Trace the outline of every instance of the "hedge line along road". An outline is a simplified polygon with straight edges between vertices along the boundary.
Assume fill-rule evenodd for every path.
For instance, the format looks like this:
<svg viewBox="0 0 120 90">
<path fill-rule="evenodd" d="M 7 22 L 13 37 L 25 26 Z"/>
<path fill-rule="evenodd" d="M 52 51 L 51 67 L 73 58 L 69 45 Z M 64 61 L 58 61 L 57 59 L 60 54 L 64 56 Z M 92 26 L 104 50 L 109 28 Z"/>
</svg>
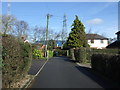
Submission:
<svg viewBox="0 0 120 90">
<path fill-rule="evenodd" d="M 78 65 L 68 58 L 66 57 L 61 56 L 59 57 L 54 57 L 49 60 L 48 61 L 42 70 L 35 79 L 32 83 L 30 87 L 28 88 L 106 88 L 117 87 L 112 84 L 114 83 L 111 83 L 102 78 L 98 75 L 92 72 L 92 70 L 90 68 L 84 67 Z"/>
</svg>

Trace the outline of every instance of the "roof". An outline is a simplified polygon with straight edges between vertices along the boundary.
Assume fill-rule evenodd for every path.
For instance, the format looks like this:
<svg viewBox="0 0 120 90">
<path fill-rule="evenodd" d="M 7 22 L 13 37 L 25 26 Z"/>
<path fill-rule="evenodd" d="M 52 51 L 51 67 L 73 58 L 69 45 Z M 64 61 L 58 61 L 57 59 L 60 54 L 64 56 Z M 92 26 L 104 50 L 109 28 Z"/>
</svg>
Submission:
<svg viewBox="0 0 120 90">
<path fill-rule="evenodd" d="M 114 42 L 107 46 L 106 48 L 120 48 L 120 41 L 118 40 Z"/>
<path fill-rule="evenodd" d="M 115 34 L 120 34 L 120 31 L 119 31 Z"/>
<path fill-rule="evenodd" d="M 105 37 L 97 34 L 86 34 L 86 38 L 87 40 L 90 39 L 100 39 L 101 40 L 102 39 L 107 40 L 109 39 Z"/>
</svg>

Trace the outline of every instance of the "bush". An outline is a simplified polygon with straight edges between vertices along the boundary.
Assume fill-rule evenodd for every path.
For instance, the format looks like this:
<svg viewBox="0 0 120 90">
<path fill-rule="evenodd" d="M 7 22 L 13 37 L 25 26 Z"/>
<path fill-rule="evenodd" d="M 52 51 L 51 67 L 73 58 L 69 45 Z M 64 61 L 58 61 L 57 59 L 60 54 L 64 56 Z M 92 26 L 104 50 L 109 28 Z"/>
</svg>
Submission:
<svg viewBox="0 0 120 90">
<path fill-rule="evenodd" d="M 24 67 L 24 70 L 23 70 L 26 75 L 29 70 L 31 65 L 32 57 L 32 47 L 28 42 L 24 43 L 23 42 L 19 42 L 20 44 L 21 49 L 20 50 L 21 55 L 24 61 L 24 64 L 21 66 Z"/>
<path fill-rule="evenodd" d="M 40 50 L 34 49 L 33 52 L 33 59 L 39 59 L 43 58 L 42 51 Z"/>
<path fill-rule="evenodd" d="M 14 83 L 21 79 L 26 75 L 28 70 L 29 70 L 31 64 L 32 56 L 32 49 L 30 44 L 29 43 L 19 42 L 19 40 L 13 36 L 9 35 L 5 35 L 7 36 L 3 36 L 2 39 L 2 44 L 3 48 L 2 53 L 3 64 L 4 66 L 2 68 L 2 72 L 3 76 L 2 74 L 3 83 L 2 81 L 3 88 L 10 88 L 12 83 Z"/>
<path fill-rule="evenodd" d="M 86 48 L 80 47 L 82 48 L 76 49 L 74 50 L 75 60 L 78 62 L 82 63 L 86 63 L 86 62 L 90 63 L 91 57 L 91 52 L 90 48 Z"/>
<path fill-rule="evenodd" d="M 91 49 L 93 54 L 108 54 L 106 53 L 113 54 L 118 54 L 119 53 L 119 49 Z"/>
<path fill-rule="evenodd" d="M 53 51 L 48 50 L 50 51 L 48 51 L 49 57 L 48 55 L 49 58 L 53 57 Z"/>
<path fill-rule="evenodd" d="M 97 71 L 102 74 L 109 78 L 117 81 L 120 82 L 120 55 L 108 54 L 96 54 L 92 55 L 91 61 L 92 67 L 95 71 Z"/>
<path fill-rule="evenodd" d="M 75 60 L 78 62 L 83 63 L 87 63 L 85 62 L 90 63 L 91 61 L 91 56 L 94 54 L 119 54 L 119 52 L 120 50 L 116 49 L 95 49 L 80 47 L 82 48 L 74 49 Z M 71 54 L 71 49 L 70 52 Z M 69 55 L 72 56 L 74 55 Z M 71 56 L 71 58 L 72 58 L 72 57 Z"/>
</svg>

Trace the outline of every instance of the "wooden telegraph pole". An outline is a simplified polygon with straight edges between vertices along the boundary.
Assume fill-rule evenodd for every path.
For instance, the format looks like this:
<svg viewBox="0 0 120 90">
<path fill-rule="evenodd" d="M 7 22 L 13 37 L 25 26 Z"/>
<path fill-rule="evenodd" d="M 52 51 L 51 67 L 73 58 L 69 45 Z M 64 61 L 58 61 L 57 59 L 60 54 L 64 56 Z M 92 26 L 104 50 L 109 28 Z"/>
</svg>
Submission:
<svg viewBox="0 0 120 90">
<path fill-rule="evenodd" d="M 48 14 L 47 15 L 47 20 L 46 33 L 46 43 L 45 52 L 45 56 L 47 59 L 48 61 L 48 54 L 47 50 L 48 44 L 48 32 L 49 20 L 52 15 Z"/>
</svg>

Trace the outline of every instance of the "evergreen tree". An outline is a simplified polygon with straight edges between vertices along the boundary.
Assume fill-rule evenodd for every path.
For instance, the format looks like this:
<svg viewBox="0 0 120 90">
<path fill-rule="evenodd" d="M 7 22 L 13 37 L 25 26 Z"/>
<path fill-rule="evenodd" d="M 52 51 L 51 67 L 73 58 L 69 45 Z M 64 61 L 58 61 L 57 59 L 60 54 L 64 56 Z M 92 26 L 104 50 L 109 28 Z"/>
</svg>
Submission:
<svg viewBox="0 0 120 90">
<path fill-rule="evenodd" d="M 86 39 L 85 28 L 81 21 L 79 20 L 78 16 L 76 16 L 76 20 L 75 18 L 73 25 L 72 23 L 72 28 L 67 41 L 67 45 L 69 48 L 73 48 L 86 47 L 87 45 Z"/>
</svg>

